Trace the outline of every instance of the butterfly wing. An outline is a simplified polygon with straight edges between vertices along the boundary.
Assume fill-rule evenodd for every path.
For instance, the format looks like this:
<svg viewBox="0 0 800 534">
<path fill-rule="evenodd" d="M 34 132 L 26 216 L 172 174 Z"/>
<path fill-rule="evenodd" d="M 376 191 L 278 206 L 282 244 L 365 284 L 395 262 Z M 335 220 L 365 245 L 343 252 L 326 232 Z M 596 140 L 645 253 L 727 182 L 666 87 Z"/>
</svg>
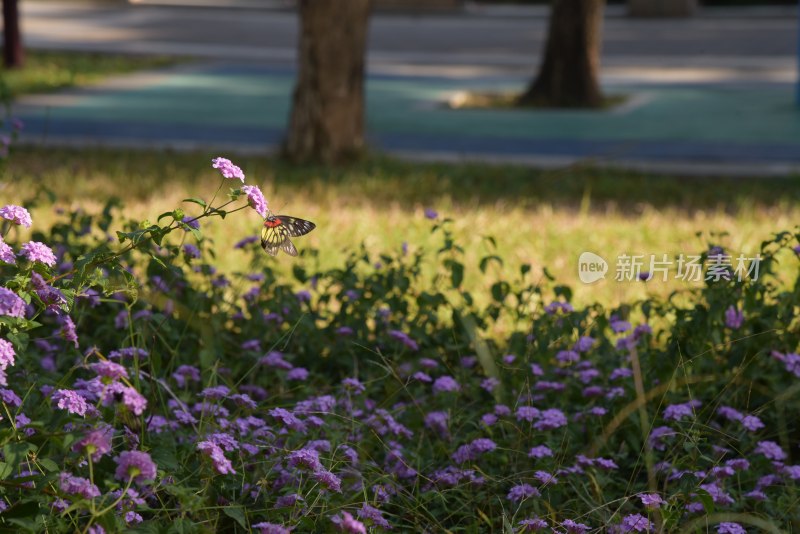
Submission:
<svg viewBox="0 0 800 534">
<path fill-rule="evenodd" d="M 267 253 L 272 256 L 277 256 L 279 249 L 279 247 L 277 247 L 266 244 L 262 241 L 262 246 Z"/>
<path fill-rule="evenodd" d="M 303 219 L 285 215 L 276 215 L 275 218 L 281 222 L 283 227 L 284 225 L 287 230 L 287 235 L 291 237 L 298 237 L 307 234 L 317 227 L 314 223 Z"/>
<path fill-rule="evenodd" d="M 287 237 L 281 245 L 280 248 L 282 250 L 286 253 L 291 256 L 297 256 L 298 252 L 296 248 L 289 238 Z"/>
<path fill-rule="evenodd" d="M 278 215 L 267 218 L 264 223 L 264 227 L 262 233 L 261 244 L 265 251 L 272 256 L 276 256 L 281 249 L 290 256 L 297 256 L 297 250 L 291 241 L 290 237 L 302 236 L 308 233 L 314 229 L 316 225 L 309 221 L 289 216 L 282 215 Z"/>
<path fill-rule="evenodd" d="M 286 227 L 280 223 L 270 226 L 268 225 L 269 221 L 265 221 L 265 225 L 262 232 L 261 243 L 263 249 L 271 256 L 276 256 L 284 243 L 289 238 Z"/>
</svg>

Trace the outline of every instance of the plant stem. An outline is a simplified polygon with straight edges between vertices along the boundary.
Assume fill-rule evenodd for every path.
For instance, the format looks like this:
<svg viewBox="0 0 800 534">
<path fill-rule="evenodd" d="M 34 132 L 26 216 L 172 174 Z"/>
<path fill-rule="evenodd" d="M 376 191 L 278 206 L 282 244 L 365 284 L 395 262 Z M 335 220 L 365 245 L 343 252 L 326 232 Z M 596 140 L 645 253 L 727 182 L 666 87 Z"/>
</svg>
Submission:
<svg viewBox="0 0 800 534">
<path fill-rule="evenodd" d="M 648 488 L 651 493 L 657 493 L 657 488 L 652 449 L 649 443 L 650 424 L 647 408 L 647 400 L 644 387 L 641 367 L 637 349 L 634 345 L 630 350 L 631 363 L 637 400 L 638 410 L 643 442 L 645 462 L 648 479 Z M 654 519 L 658 530 L 661 531 L 662 519 L 660 514 L 656 511 Z"/>
<path fill-rule="evenodd" d="M 93 467 L 92 453 L 87 453 L 88 464 L 89 468 L 89 478 L 91 483 L 94 484 Z M 93 516 L 96 514 L 96 510 L 95 499 L 93 498 L 90 500 L 91 504 L 91 512 Z"/>
</svg>

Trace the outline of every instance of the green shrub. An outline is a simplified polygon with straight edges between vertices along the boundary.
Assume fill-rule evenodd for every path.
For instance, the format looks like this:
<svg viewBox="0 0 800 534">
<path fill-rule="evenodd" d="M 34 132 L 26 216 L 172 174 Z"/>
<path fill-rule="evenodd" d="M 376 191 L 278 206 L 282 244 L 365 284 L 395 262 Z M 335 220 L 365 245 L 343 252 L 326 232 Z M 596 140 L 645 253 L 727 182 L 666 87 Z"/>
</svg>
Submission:
<svg viewBox="0 0 800 534">
<path fill-rule="evenodd" d="M 0 268 L 4 292 L 0 296 L 0 349 L 7 382 L 0 394 L 5 422 L 0 433 L 0 525 L 10 531 L 263 532 L 386 529 L 415 532 L 534 531 L 544 524 L 558 532 L 680 530 L 787 529 L 800 526 L 797 503 L 800 371 L 797 321 L 798 283 L 788 287 L 774 278 L 776 262 L 796 262 L 798 234 L 783 232 L 762 243 L 759 277 L 740 281 L 731 275 L 662 300 L 648 299 L 607 310 L 601 303 L 573 310 L 568 287 L 540 281 L 527 265 L 514 274 L 504 271 L 502 258 L 490 255 L 468 266 L 446 220 L 431 214 L 431 240 L 415 252 L 354 250 L 339 269 L 316 268 L 319 251 L 303 248 L 291 280 L 272 271 L 275 260 L 262 252 L 256 236 L 241 243 L 210 243 L 201 232 L 208 218 L 248 208 L 238 199 L 248 191 L 234 190 L 222 206 L 196 199 L 150 223 L 123 222 L 115 202 L 99 214 L 68 212 L 47 232 L 36 229 L 31 240 L 52 247 L 54 258 L 19 242 L 10 220 L 17 212 L 0 210 L 8 251 L 30 251 Z M 241 272 L 224 276 L 213 267 L 221 254 L 240 254 Z M 489 289 L 485 296 L 462 286 L 466 270 L 480 271 Z M 702 257 L 726 253 L 711 246 Z"/>
</svg>

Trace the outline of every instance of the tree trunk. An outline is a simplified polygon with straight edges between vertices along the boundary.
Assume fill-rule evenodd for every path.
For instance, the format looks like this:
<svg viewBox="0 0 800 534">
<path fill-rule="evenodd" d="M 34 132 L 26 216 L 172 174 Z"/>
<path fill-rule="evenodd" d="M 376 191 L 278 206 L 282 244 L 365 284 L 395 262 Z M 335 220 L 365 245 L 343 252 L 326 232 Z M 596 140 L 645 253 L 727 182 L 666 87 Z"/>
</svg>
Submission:
<svg viewBox="0 0 800 534">
<path fill-rule="evenodd" d="M 518 104 L 551 107 L 575 107 L 594 108 L 603 106 L 603 97 L 599 84 L 599 72 L 604 0 L 553 0 L 544 59 L 538 74 L 525 93 L 518 100 Z"/>
<path fill-rule="evenodd" d="M 336 163 L 358 156 L 364 148 L 364 78 L 366 43 L 371 0 L 299 0 L 300 28 L 298 79 L 295 87 L 287 137 L 284 144 L 284 155 L 293 161 L 319 161 L 327 163 Z"/>
<path fill-rule="evenodd" d="M 18 0 L 2 0 L 3 14 L 3 54 L 4 66 L 7 68 L 21 68 L 24 63 L 24 53 L 21 40 L 19 21 L 18 4 Z"/>
</svg>

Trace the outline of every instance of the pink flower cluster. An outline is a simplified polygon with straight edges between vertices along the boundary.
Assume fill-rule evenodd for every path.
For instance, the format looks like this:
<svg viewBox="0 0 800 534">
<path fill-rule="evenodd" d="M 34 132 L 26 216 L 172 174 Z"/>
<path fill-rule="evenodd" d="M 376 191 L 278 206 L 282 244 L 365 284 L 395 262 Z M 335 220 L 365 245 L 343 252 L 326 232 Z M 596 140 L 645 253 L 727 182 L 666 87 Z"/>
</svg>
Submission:
<svg viewBox="0 0 800 534">
<path fill-rule="evenodd" d="M 266 218 L 268 211 L 268 203 L 259 187 L 252 185 L 243 185 L 241 189 L 242 193 L 247 197 L 248 203 L 262 218 Z M 239 179 L 243 184 L 245 180 L 245 175 L 241 168 L 231 162 L 229 159 L 219 157 L 212 160 L 212 167 L 220 170 L 220 172 L 225 179 Z"/>
</svg>

